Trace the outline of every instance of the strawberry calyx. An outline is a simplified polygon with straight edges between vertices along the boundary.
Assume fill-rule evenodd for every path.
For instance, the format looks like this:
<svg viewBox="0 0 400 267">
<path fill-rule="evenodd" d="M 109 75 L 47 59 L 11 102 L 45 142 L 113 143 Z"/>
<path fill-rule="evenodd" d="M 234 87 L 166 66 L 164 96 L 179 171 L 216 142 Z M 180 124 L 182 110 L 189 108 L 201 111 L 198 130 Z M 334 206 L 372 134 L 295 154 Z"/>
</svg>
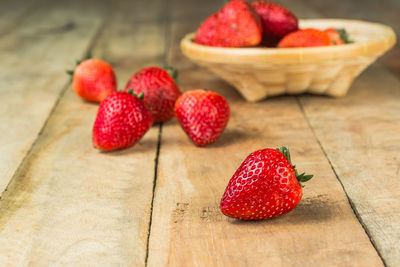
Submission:
<svg viewBox="0 0 400 267">
<path fill-rule="evenodd" d="M 292 166 L 295 172 L 296 177 L 299 183 L 303 188 L 304 186 L 302 183 L 309 181 L 313 176 L 312 174 L 308 175 L 307 175 L 303 172 L 302 174 L 298 174 L 298 172 L 295 165 L 292 164 L 291 159 L 290 153 L 289 149 L 284 146 L 280 147 L 282 148 L 277 148 L 275 149 L 283 154 L 283 155 L 289 162 Z"/>
<path fill-rule="evenodd" d="M 129 94 L 130 94 L 135 97 L 140 98 L 138 99 L 144 100 L 144 94 L 143 90 L 140 94 L 136 94 L 133 90 L 134 89 L 130 89 L 126 92 Z"/>
<path fill-rule="evenodd" d="M 176 84 L 178 84 L 178 70 L 174 68 L 171 66 L 167 66 L 162 69 L 165 69 L 168 73 L 171 77 L 172 77 Z"/>
<path fill-rule="evenodd" d="M 144 101 L 145 95 L 143 91 L 138 94 L 136 94 L 132 88 L 128 90 L 127 93 L 135 97 L 140 99 L 140 100 Z M 149 105 L 145 103 L 147 108 L 152 112 L 153 110 L 151 106 L 152 105 Z"/>
<path fill-rule="evenodd" d="M 92 56 L 90 52 L 89 51 L 83 59 L 77 59 L 75 60 L 76 64 L 75 67 L 79 65 L 85 60 L 92 58 Z M 74 74 L 74 70 L 66 70 L 66 73 L 71 76 L 71 80 L 72 78 L 72 77 Z"/>
<path fill-rule="evenodd" d="M 354 43 L 354 41 L 349 38 L 347 31 L 343 28 L 339 28 L 337 29 L 336 30 L 338 34 L 339 34 L 342 41 L 347 44 Z"/>
<path fill-rule="evenodd" d="M 77 59 L 76 62 L 76 66 L 80 65 L 82 62 L 88 59 L 91 59 L 92 57 L 92 55 L 89 51 L 83 59 Z"/>
<path fill-rule="evenodd" d="M 66 73 L 71 76 L 73 76 L 74 72 L 74 70 L 66 70 Z"/>
</svg>

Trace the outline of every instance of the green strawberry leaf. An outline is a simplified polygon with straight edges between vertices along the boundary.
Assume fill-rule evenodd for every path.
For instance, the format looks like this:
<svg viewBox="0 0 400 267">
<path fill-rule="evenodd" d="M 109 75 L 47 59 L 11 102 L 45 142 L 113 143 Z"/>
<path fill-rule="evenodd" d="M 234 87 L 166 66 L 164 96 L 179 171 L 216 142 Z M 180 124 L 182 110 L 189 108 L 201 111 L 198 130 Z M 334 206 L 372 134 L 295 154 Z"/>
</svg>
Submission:
<svg viewBox="0 0 400 267">
<path fill-rule="evenodd" d="M 307 175 L 304 173 L 303 173 L 299 175 L 295 165 L 292 164 L 291 159 L 290 153 L 289 149 L 283 146 L 280 148 L 275 149 L 283 154 L 283 155 L 289 162 L 292 166 L 295 172 L 296 177 L 298 180 L 299 184 L 303 187 L 305 186 L 301 183 L 309 181 L 313 176 L 314 175 Z"/>
<path fill-rule="evenodd" d="M 138 98 L 142 100 L 144 100 L 144 92 L 142 91 L 139 95 L 134 92 L 133 89 L 129 89 L 127 93 L 131 94 L 133 96 Z"/>
<path fill-rule="evenodd" d="M 305 175 L 305 173 L 304 173 L 302 174 L 301 175 L 300 182 L 306 182 L 310 180 L 313 176 L 314 175 Z"/>
<path fill-rule="evenodd" d="M 87 59 L 91 59 L 92 57 L 92 55 L 90 51 L 86 54 L 85 61 Z"/>
<path fill-rule="evenodd" d="M 167 66 L 163 68 L 168 72 L 168 73 L 174 80 L 177 85 L 178 83 L 178 73 L 177 69 L 176 69 L 171 66 Z"/>
<path fill-rule="evenodd" d="M 66 70 L 66 73 L 71 76 L 73 76 L 74 72 L 74 70 Z"/>
<path fill-rule="evenodd" d="M 347 31 L 343 28 L 340 28 L 335 30 L 339 33 L 341 39 L 347 44 L 352 43 L 354 43 L 354 41 L 349 38 Z"/>
<path fill-rule="evenodd" d="M 90 53 L 89 51 L 83 59 L 76 59 L 76 66 L 80 65 L 82 62 L 88 59 L 91 59 L 92 57 L 91 51 Z"/>
<path fill-rule="evenodd" d="M 282 153 L 287 160 L 291 163 L 291 159 L 289 149 L 284 146 L 280 147 L 282 148 L 276 148 L 276 150 Z M 292 166 L 294 167 L 293 164 Z"/>
<path fill-rule="evenodd" d="M 83 61 L 88 59 L 92 58 L 92 55 L 89 51 L 83 59 L 77 59 L 75 60 L 76 66 L 80 65 Z M 66 73 L 71 76 L 71 81 L 72 79 L 72 77 L 74 73 L 74 70 L 66 70 Z"/>
<path fill-rule="evenodd" d="M 145 97 L 144 92 L 142 92 L 138 95 L 137 96 L 138 98 L 142 100 L 144 100 L 144 95 Z"/>
</svg>

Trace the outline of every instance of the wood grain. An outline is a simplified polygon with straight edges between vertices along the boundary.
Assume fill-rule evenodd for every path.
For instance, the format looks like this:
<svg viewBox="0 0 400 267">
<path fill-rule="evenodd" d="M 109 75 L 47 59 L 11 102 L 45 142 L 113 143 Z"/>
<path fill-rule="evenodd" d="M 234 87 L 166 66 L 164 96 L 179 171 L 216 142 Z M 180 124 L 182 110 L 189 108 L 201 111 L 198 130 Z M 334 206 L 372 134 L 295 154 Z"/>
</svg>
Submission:
<svg viewBox="0 0 400 267">
<path fill-rule="evenodd" d="M 338 265 L 381 266 L 381 261 L 353 212 L 340 185 L 318 145 L 313 138 L 312 133 L 293 98 L 278 98 L 258 104 L 245 104 L 240 97 L 232 93 L 233 89 L 219 82 L 212 81 L 213 77 L 205 78 L 208 74 L 198 69 L 182 72 L 182 83 L 187 88 L 197 88 L 196 76 L 210 81 L 207 88 L 217 91 L 227 97 L 232 107 L 232 116 L 228 128 L 219 141 L 210 147 L 199 149 L 191 143 L 175 121 L 169 123 L 164 126 L 159 161 L 159 169 L 153 209 L 153 219 L 150 240 L 149 266 L 183 266 L 187 264 L 195 266 L 207 262 L 209 266 L 263 266 L 267 265 L 282 266 Z M 252 151 L 266 147 L 276 147 L 283 144 L 292 148 L 296 166 L 315 174 L 315 178 L 306 185 L 304 197 L 298 208 L 291 213 L 278 219 L 259 222 L 242 222 L 228 219 L 221 214 L 219 208 L 219 201 L 229 179 L 244 158 Z"/>
<path fill-rule="evenodd" d="M 312 265 L 333 266 L 341 264 L 347 266 L 382 266 L 382 262 L 352 210 L 343 191 L 330 166 L 314 137 L 294 97 L 275 98 L 259 103 L 247 103 L 237 94 L 235 90 L 205 70 L 191 64 L 181 54 L 177 45 L 179 39 L 194 28 L 196 22 L 174 23 L 172 28 L 173 46 L 169 58 L 171 64 L 185 67 L 181 72 L 181 84 L 184 89 L 205 88 L 215 91 L 225 96 L 230 103 L 232 112 L 231 119 L 225 132 L 215 144 L 204 148 L 195 147 L 180 128 L 176 120 L 167 123 L 163 126 L 156 187 L 154 199 L 148 266 L 156 266 L 209 266 L 308 266 Z M 219 202 L 228 180 L 245 157 L 254 150 L 266 147 L 275 147 L 284 144 L 292 148 L 294 160 L 301 170 L 306 170 L 315 174 L 315 178 L 306 185 L 305 194 L 298 208 L 291 213 L 280 218 L 258 222 L 245 222 L 229 219 L 223 216 L 219 209 Z"/>
<path fill-rule="evenodd" d="M 0 94 L 0 130 L 1 134 L 0 145 L 0 194 L 3 192 L 18 167 L 40 132 L 44 124 L 61 93 L 69 81 L 64 69 L 73 67 L 75 58 L 80 58 L 85 54 L 92 39 L 98 30 L 103 19 L 103 9 L 90 9 L 90 1 L 83 4 L 79 1 L 67 1 L 60 4 L 49 1 L 38 8 L 32 10 L 15 28 L 1 36 L 0 43 L 0 79 L 1 83 Z"/>
<path fill-rule="evenodd" d="M 389 52 L 387 56 L 380 60 L 381 64 L 376 64 L 361 75 L 345 98 L 334 99 L 306 96 L 299 97 L 301 104 L 317 139 L 321 145 L 344 188 L 359 218 L 382 257 L 387 266 L 397 266 L 400 262 L 400 219 L 398 204 L 400 197 L 398 190 L 400 186 L 400 158 L 398 154 L 400 147 L 400 140 L 399 136 L 400 128 L 399 81 L 392 73 L 398 76 L 398 68 L 390 63 L 398 59 L 395 52 Z M 350 1 L 338 5 L 331 1 L 313 1 L 311 5 L 317 8 L 302 8 L 299 12 L 313 13 L 331 17 L 335 16 L 371 20 L 387 23 L 399 31 L 398 24 L 400 20 L 396 12 L 388 12 L 388 10 L 397 11 L 400 7 L 388 1 L 377 3 L 373 1 Z M 359 9 L 363 5 L 363 12 L 353 12 Z M 398 51 L 397 46 L 393 50 Z"/>
<path fill-rule="evenodd" d="M 97 105 L 82 102 L 69 87 L 49 119 L 43 131 L 4 194 L 0 203 L 0 243 L 8 246 L 0 246 L 0 262 L 2 266 L 144 266 L 145 262 L 154 175 L 155 161 L 157 150 L 159 127 L 155 125 L 139 143 L 130 149 L 111 153 L 101 153 L 91 146 L 91 132 L 97 109 Z M 110 19 L 95 44 L 94 56 L 107 59 L 115 65 L 120 84 L 144 62 L 161 64 L 166 46 L 165 41 L 167 22 L 163 20 L 137 23 L 135 15 L 144 12 L 143 8 L 132 9 L 128 1 L 113 2 Z M 162 1 L 154 1 L 153 6 L 159 11 L 166 9 Z"/>
<path fill-rule="evenodd" d="M 399 188 L 400 168 L 399 146 L 399 81 L 391 72 L 398 74 L 398 56 L 393 52 L 359 78 L 347 97 L 338 100 L 311 96 L 273 98 L 257 104 L 246 103 L 232 88 L 215 76 L 185 59 L 178 48 L 179 40 L 187 33 L 193 31 L 207 15 L 218 10 L 222 3 L 217 1 L 173 0 L 130 1 L 126 0 L 96 2 L 75 0 L 64 2 L 38 0 L 34 2 L 6 1 L 0 5 L 16 8 L 7 13 L 0 9 L 0 132 L 0 192 L 12 180 L 0 201 L 0 245 L 0 266 L 144 266 L 157 266 L 271 266 L 383 266 L 397 266 L 400 262 Z M 73 94 L 63 70 L 72 66 L 75 58 L 83 56 L 91 47 L 95 56 L 111 62 L 116 68 L 120 89 L 131 74 L 145 65 L 169 63 L 179 68 L 182 89 L 206 88 L 224 95 L 231 104 L 232 116 L 226 131 L 216 143 L 206 148 L 196 148 L 183 132 L 175 119 L 160 127 L 154 126 L 134 148 L 113 153 L 100 153 L 91 147 L 91 128 L 97 109 L 96 105 L 85 103 Z M 243 222 L 225 218 L 219 211 L 219 200 L 230 177 L 245 157 L 254 150 L 265 147 L 273 147 L 283 145 L 291 147 L 293 159 L 300 170 L 311 172 L 316 176 L 305 186 L 303 199 L 294 211 L 280 218 L 258 222 Z M 313 18 L 328 16 L 377 20 L 398 28 L 398 3 L 394 1 L 375 2 L 368 0 L 364 2 L 306 1 L 282 0 L 301 17 Z M 154 175 L 158 159 L 153 210 L 151 216 Z M 160 154 L 157 159 L 157 147 L 161 132 L 162 138 Z"/>
<path fill-rule="evenodd" d="M 368 70 L 355 84 L 346 98 L 336 100 L 310 97 L 301 97 L 301 102 L 318 139 L 326 153 L 337 175 L 344 187 L 357 213 L 388 266 L 397 266 L 400 262 L 400 217 L 398 205 L 400 198 L 399 190 L 400 186 L 400 157 L 398 153 L 400 146 L 400 102 L 400 84 L 398 80 L 379 64 Z"/>
</svg>

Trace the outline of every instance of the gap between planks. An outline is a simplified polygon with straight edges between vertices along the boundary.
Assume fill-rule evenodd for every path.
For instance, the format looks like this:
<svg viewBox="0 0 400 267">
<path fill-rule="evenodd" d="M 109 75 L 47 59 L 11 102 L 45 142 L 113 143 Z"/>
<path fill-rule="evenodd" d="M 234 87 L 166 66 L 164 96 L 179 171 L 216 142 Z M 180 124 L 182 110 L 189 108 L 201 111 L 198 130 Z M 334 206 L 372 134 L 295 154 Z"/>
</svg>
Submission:
<svg viewBox="0 0 400 267">
<path fill-rule="evenodd" d="M 149 246 L 153 216 L 153 208 L 156 186 L 157 186 L 158 168 L 159 158 L 161 146 L 162 134 L 163 123 L 160 123 L 159 130 L 157 138 L 157 142 L 154 170 L 153 184 L 151 200 L 150 207 L 150 211 L 148 229 L 147 239 L 146 243 L 145 266 L 149 265 L 148 264 L 149 250 Z M 166 0 L 165 3 L 167 12 L 165 12 L 165 16 L 162 19 L 163 24 L 165 25 L 164 32 L 164 36 L 165 44 L 163 57 L 162 61 L 165 68 L 168 64 L 168 56 L 171 45 L 170 43 L 171 41 L 171 20 L 170 15 L 171 17 L 169 6 L 170 8 L 170 0 Z"/>
<path fill-rule="evenodd" d="M 349 204 L 353 211 L 359 223 L 360 223 L 368 237 L 371 243 L 381 260 L 386 267 L 386 263 L 383 258 L 379 250 L 378 250 L 374 241 L 372 238 L 370 233 L 356 209 L 353 202 L 345 189 L 343 184 L 338 175 L 328 155 L 319 139 L 316 134 L 315 130 L 312 126 L 299 97 L 295 97 L 301 111 L 302 112 L 308 126 L 311 130 L 314 137 L 323 153 L 328 161 L 329 165 L 331 168 L 341 186 L 343 191 L 345 194 Z M 153 192 L 152 198 L 151 209 L 151 217 L 152 219 L 153 205 L 154 195 L 156 186 L 157 178 L 157 169 L 155 171 L 155 176 Z M 149 246 L 149 239 L 147 244 L 146 265 L 147 261 Z M 159 152 L 160 146 L 157 149 L 157 167 L 158 169 L 158 162 Z M 151 225 L 150 223 L 149 232 L 149 238 L 151 233 Z"/>
<path fill-rule="evenodd" d="M 329 165 L 332 169 L 343 190 L 350 205 L 358 221 L 364 229 L 369 239 L 384 265 L 386 265 L 381 256 L 374 243 L 371 239 L 371 237 L 365 228 L 363 223 L 360 220 L 359 216 L 354 209 L 353 204 L 350 199 L 341 182 L 338 178 L 337 174 L 330 161 L 325 151 L 320 142 L 315 134 L 314 130 L 311 125 L 299 100 L 298 97 L 295 97 L 301 111 L 307 122 L 306 122 L 308 126 L 311 130 L 314 137 L 318 143 L 318 145 L 322 151 L 328 161 Z M 155 164 L 156 162 L 154 176 L 152 197 L 151 204 L 150 219 L 148 231 L 146 253 L 145 264 L 148 265 L 149 252 L 151 232 L 152 228 L 153 214 L 154 203 L 155 193 L 157 186 L 158 173 L 161 144 L 162 132 L 162 125 L 160 125 L 159 132 L 159 137 L 157 146 L 156 157 Z M 166 47 L 170 42 L 167 37 Z M 164 56 L 167 57 L 168 53 L 165 53 Z M 165 62 L 167 61 L 165 58 Z"/>
<path fill-rule="evenodd" d="M 296 99 L 299 106 L 312 132 L 314 137 L 328 161 L 335 175 L 342 187 L 345 193 L 350 205 L 358 220 L 364 229 L 376 251 L 383 262 L 386 265 L 380 253 L 377 249 L 376 246 L 362 220 L 355 209 L 351 200 L 347 193 L 330 160 L 318 138 L 315 133 L 313 128 L 310 123 L 307 114 L 306 114 L 299 98 L 297 96 Z M 151 232 L 151 227 L 153 212 L 153 205 L 154 195 L 157 183 L 157 178 L 158 164 L 161 145 L 162 131 L 163 124 L 159 124 L 159 129 L 157 141 L 157 147 L 156 151 L 154 175 L 152 195 L 150 210 L 150 217 L 147 240 L 146 249 L 146 253 L 145 264 L 147 265 L 148 256 L 149 248 L 149 239 Z M 49 119 L 58 105 L 61 99 L 65 93 L 70 84 L 68 81 L 60 92 L 54 104 L 45 121 L 36 138 L 25 155 L 14 174 L 10 182 L 13 180 L 15 175 L 23 165 L 27 157 L 38 140 L 47 124 Z M 165 20 L 165 38 L 166 42 L 164 56 L 163 61 L 166 66 L 168 56 L 168 52 L 170 47 L 170 31 L 171 27 L 169 15 L 167 13 Z M 99 27 L 96 33 L 89 44 L 88 48 L 85 53 L 85 54 L 91 51 L 102 31 L 107 20 L 107 17 Z M 167 3 L 168 8 L 169 3 Z M 4 190 L 7 191 L 7 188 Z"/>
<path fill-rule="evenodd" d="M 159 132 L 158 132 L 156 152 L 155 162 L 154 177 L 153 182 L 152 195 L 150 207 L 150 215 L 148 227 L 148 232 L 146 244 L 145 265 L 146 266 L 147 266 L 149 253 L 149 244 L 151 231 L 153 212 L 153 207 L 155 192 L 156 187 L 157 183 L 158 167 L 159 157 L 161 144 L 162 128 L 162 122 L 159 126 Z"/>
<path fill-rule="evenodd" d="M 325 157 L 329 164 L 336 178 L 340 184 L 344 193 L 345 193 L 346 197 L 351 208 L 357 219 L 361 225 L 369 239 L 372 245 L 376 251 L 382 262 L 385 267 L 387 266 L 386 262 L 385 261 L 377 247 L 375 242 L 372 237 L 369 231 L 362 218 L 357 211 L 351 198 L 348 194 L 344 186 L 335 169 L 322 144 L 316 134 L 314 129 L 311 124 L 304 108 L 299 97 L 300 96 L 296 96 L 296 101 L 312 133 L 314 138 L 318 144 Z"/>
<path fill-rule="evenodd" d="M 334 167 L 332 160 L 334 161 L 334 158 L 331 159 L 328 154 L 329 150 L 325 142 L 325 147 L 318 137 L 316 130 L 313 126 L 307 113 L 305 107 L 304 99 L 297 95 L 296 99 L 301 110 L 317 142 L 329 163 L 333 172 L 340 184 L 357 219 L 363 228 L 375 250 L 385 266 L 391 265 L 391 259 L 387 257 L 386 259 L 384 258 L 385 252 L 383 247 L 381 252 L 379 246 L 381 241 L 377 238 L 373 239 L 374 233 L 374 227 L 368 224 L 368 217 L 361 216 L 363 210 L 357 211 L 357 201 L 356 197 L 351 198 L 351 187 L 346 188 L 346 177 L 340 177 L 339 175 L 341 167 L 339 166 Z M 353 14 L 351 10 L 357 6 L 357 1 L 349 2 L 346 6 L 334 5 L 332 1 L 325 1 L 323 5 L 317 1 L 313 1 L 309 4 L 312 8 L 306 11 L 308 16 L 317 17 L 347 17 L 351 19 L 371 20 L 387 24 L 393 27 L 393 16 L 389 16 L 382 19 L 380 16 L 376 16 L 376 12 L 370 12 Z M 400 78 L 399 73 L 396 68 L 391 62 L 387 60 L 388 53 L 384 57 L 379 59 L 384 69 L 388 70 L 392 75 L 398 79 Z M 397 10 L 398 8 L 397 3 L 387 0 L 381 3 L 388 9 L 392 8 L 392 9 Z M 363 7 L 370 11 L 374 4 L 374 1 L 367 1 Z M 393 57 L 398 48 L 398 44 L 391 51 Z M 300 5 L 305 3 L 305 1 L 301 1 Z M 397 28 L 393 29 L 397 32 Z"/>
</svg>

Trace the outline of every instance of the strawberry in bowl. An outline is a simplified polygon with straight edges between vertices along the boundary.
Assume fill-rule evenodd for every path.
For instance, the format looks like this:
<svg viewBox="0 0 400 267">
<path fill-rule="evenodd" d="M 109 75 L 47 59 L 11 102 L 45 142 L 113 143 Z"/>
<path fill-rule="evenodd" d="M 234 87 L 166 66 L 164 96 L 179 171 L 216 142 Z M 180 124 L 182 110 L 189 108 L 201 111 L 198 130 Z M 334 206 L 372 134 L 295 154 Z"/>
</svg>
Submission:
<svg viewBox="0 0 400 267">
<path fill-rule="evenodd" d="M 241 8 L 232 13 L 236 14 L 246 10 L 246 21 L 251 21 L 248 32 L 240 22 L 240 16 L 236 16 L 230 25 L 220 21 L 221 13 L 225 7 L 205 20 L 196 33 L 189 33 L 181 41 L 181 49 L 184 55 L 194 62 L 205 67 L 236 88 L 247 101 L 258 101 L 274 95 L 309 93 L 338 97 L 346 95 L 353 81 L 362 71 L 393 46 L 397 40 L 392 28 L 381 24 L 354 20 L 336 19 L 299 19 L 287 8 L 266 1 L 256 1 L 250 5 L 240 4 L 235 6 L 246 6 L 245 10 Z M 228 38 L 217 31 L 221 23 L 228 27 L 231 36 Z M 260 42 L 256 42 L 258 20 L 254 15 L 259 17 L 262 26 Z M 233 8 L 233 3 L 244 1 L 232 1 L 229 8 Z M 223 38 L 227 40 L 223 43 L 218 43 Z"/>
</svg>

